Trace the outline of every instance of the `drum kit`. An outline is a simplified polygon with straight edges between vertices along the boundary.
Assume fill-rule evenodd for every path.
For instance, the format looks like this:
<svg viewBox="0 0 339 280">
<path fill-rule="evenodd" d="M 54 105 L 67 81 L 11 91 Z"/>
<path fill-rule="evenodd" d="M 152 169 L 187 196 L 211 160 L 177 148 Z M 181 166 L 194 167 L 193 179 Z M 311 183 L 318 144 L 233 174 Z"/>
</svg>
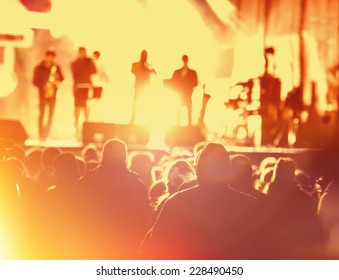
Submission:
<svg viewBox="0 0 339 280">
<path fill-rule="evenodd" d="M 248 146 L 262 146 L 262 144 L 277 145 L 281 144 L 273 141 L 278 139 L 272 139 L 271 143 L 263 143 L 262 140 L 263 133 L 267 133 L 265 126 L 268 120 L 272 123 L 276 124 L 279 120 L 280 116 L 280 83 L 279 79 L 272 77 L 258 77 L 260 78 L 250 79 L 244 82 L 239 82 L 232 85 L 226 91 L 224 105 L 225 110 L 231 111 L 231 120 L 227 119 L 224 126 L 214 134 L 213 141 L 217 141 L 227 145 Z M 268 132 L 276 135 L 280 129 L 273 124 L 274 132 Z"/>
</svg>

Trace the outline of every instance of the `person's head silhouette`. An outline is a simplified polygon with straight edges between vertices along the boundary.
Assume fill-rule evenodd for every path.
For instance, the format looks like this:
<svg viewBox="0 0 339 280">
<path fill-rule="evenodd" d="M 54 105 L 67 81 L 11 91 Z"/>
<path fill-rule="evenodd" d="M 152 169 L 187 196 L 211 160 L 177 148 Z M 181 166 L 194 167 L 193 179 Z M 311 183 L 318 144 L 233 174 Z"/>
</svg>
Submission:
<svg viewBox="0 0 339 280">
<path fill-rule="evenodd" d="M 197 158 L 196 168 L 197 178 L 200 185 L 205 186 L 224 186 L 229 184 L 230 170 L 230 159 L 228 153 L 223 145 L 214 143 L 209 143 L 204 146 Z"/>
<path fill-rule="evenodd" d="M 114 139 L 107 140 L 104 145 L 103 148 L 101 161 L 102 165 L 112 165 L 122 167 L 127 167 L 127 149 L 126 144 L 121 140 L 116 138 L 112 138 Z"/>
</svg>

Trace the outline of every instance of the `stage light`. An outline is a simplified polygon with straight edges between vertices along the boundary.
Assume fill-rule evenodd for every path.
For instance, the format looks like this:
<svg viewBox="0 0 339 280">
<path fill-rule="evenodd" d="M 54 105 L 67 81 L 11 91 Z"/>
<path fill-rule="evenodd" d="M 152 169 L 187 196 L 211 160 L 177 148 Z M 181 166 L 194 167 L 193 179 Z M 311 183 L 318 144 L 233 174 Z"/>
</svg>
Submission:
<svg viewBox="0 0 339 280">
<path fill-rule="evenodd" d="M 176 92 L 165 90 L 167 89 L 157 88 L 153 88 L 153 94 L 149 95 L 148 98 L 144 99 L 145 104 L 141 113 L 144 118 L 144 124 L 149 128 L 150 132 L 150 140 L 148 146 L 154 148 L 164 148 L 164 141 L 166 133 L 170 127 L 176 124 L 179 110 L 180 103 L 179 98 Z"/>
<path fill-rule="evenodd" d="M 247 137 L 247 130 L 244 126 L 240 126 L 240 128 L 239 126 L 236 132 L 236 137 L 239 142 L 243 142 Z"/>
<path fill-rule="evenodd" d="M 240 94 L 240 99 L 243 100 L 247 100 L 247 92 L 242 91 Z"/>
<path fill-rule="evenodd" d="M 294 118 L 290 124 L 289 122 L 288 133 L 288 144 L 291 148 L 292 147 L 295 145 L 296 141 L 296 130 L 299 124 L 299 120 L 296 118 Z"/>
<path fill-rule="evenodd" d="M 309 113 L 305 110 L 303 111 L 302 111 L 300 115 L 300 119 L 302 123 L 307 123 L 309 118 Z"/>
</svg>

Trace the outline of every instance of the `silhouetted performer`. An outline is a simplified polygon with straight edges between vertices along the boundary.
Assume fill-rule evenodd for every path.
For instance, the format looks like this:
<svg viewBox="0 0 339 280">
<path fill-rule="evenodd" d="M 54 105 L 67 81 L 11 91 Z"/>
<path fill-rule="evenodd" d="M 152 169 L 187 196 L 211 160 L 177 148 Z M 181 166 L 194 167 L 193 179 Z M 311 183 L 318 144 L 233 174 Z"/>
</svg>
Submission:
<svg viewBox="0 0 339 280">
<path fill-rule="evenodd" d="M 275 50 L 273 47 L 269 47 L 264 50 L 265 66 L 265 70 L 264 74 L 260 78 L 260 84 L 261 92 L 260 90 L 261 95 L 260 100 L 261 104 L 260 113 L 262 117 L 271 119 L 272 120 L 277 121 L 279 117 L 279 113 L 281 99 L 280 94 L 281 96 L 281 83 L 280 79 L 275 76 L 275 66 L 273 58 L 274 58 Z"/>
<path fill-rule="evenodd" d="M 188 115 L 188 125 L 191 125 L 192 121 L 192 103 L 191 99 L 194 87 L 198 86 L 198 81 L 197 72 L 193 70 L 188 67 L 188 58 L 187 54 L 182 56 L 183 66 L 179 69 L 175 70 L 172 77 L 169 81 L 170 85 L 177 91 L 180 97 L 181 107 L 186 107 Z M 178 125 L 180 120 L 180 112 L 179 110 Z"/>
<path fill-rule="evenodd" d="M 86 50 L 84 47 L 80 47 L 78 51 L 78 56 L 76 60 L 71 64 L 71 68 L 73 76 L 74 83 L 74 87 L 73 87 L 75 111 L 74 110 L 76 132 L 78 132 L 78 126 L 79 118 L 81 110 L 84 110 L 85 120 L 87 122 L 89 118 L 89 107 L 87 103 L 88 99 L 89 89 L 91 89 L 93 85 L 92 84 L 91 76 L 97 72 L 95 65 L 92 59 L 87 56 Z"/>
<path fill-rule="evenodd" d="M 139 100 L 141 94 L 147 90 L 147 87 L 151 86 L 150 85 L 150 74 L 152 73 L 156 74 L 155 70 L 152 67 L 147 61 L 147 51 L 143 50 L 141 53 L 139 61 L 132 64 L 132 68 L 131 71 L 135 76 L 135 82 L 134 87 L 135 91 L 134 96 L 132 108 L 132 114 L 131 123 L 134 123 L 137 107 Z"/>
<path fill-rule="evenodd" d="M 43 61 L 34 68 L 33 80 L 33 84 L 38 87 L 39 91 L 39 117 L 38 121 L 39 133 L 40 140 L 45 140 L 49 135 L 52 124 L 54 113 L 56 101 L 56 97 L 58 89 L 58 83 L 64 80 L 64 77 L 61 70 L 60 66 L 55 63 L 54 61 L 56 54 L 54 50 L 46 50 Z M 45 125 L 44 123 L 46 108 L 49 107 L 49 111 L 47 117 L 47 124 Z"/>
</svg>

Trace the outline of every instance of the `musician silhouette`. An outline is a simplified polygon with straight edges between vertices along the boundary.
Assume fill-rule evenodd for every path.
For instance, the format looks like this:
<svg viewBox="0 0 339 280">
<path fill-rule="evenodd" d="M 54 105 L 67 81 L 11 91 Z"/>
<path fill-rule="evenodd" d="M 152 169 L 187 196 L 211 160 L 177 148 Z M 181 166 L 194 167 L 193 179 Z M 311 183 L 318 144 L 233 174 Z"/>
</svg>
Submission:
<svg viewBox="0 0 339 280">
<path fill-rule="evenodd" d="M 134 91 L 135 89 L 132 110 L 132 114 L 131 123 L 134 123 L 136 114 L 137 107 L 141 94 L 145 92 L 148 88 L 150 85 L 150 76 L 152 73 L 156 74 L 156 72 L 152 67 L 147 61 L 147 57 L 148 55 L 146 50 L 143 50 L 140 55 L 140 60 L 137 62 L 133 62 L 131 72 L 134 74 L 135 78 Z"/>
<path fill-rule="evenodd" d="M 80 113 L 83 109 L 86 123 L 89 119 L 89 112 L 88 97 L 89 91 L 93 86 L 91 76 L 97 72 L 96 66 L 91 58 L 87 56 L 86 48 L 80 47 L 78 50 L 78 57 L 71 64 L 71 69 L 73 77 L 74 82 L 74 86 L 73 90 L 75 110 L 74 109 L 75 125 L 76 132 L 77 134 L 79 129 L 78 125 L 79 121 Z"/>
<path fill-rule="evenodd" d="M 188 116 L 188 125 L 190 126 L 192 123 L 192 95 L 194 88 L 198 85 L 198 81 L 197 72 L 193 70 L 188 67 L 188 60 L 189 60 L 187 55 L 183 55 L 182 58 L 183 65 L 180 69 L 175 70 L 170 80 L 165 81 L 179 94 L 181 104 L 180 109 L 178 115 L 178 126 L 180 121 L 180 112 L 182 107 L 186 107 Z"/>
<path fill-rule="evenodd" d="M 109 78 L 106 72 L 105 67 L 102 61 L 101 60 L 101 55 L 100 51 L 97 50 L 92 53 L 92 59 L 97 71 L 97 73 L 93 75 L 92 79 L 94 86 L 101 86 L 105 83 L 108 83 L 109 79 Z"/>
<path fill-rule="evenodd" d="M 263 74 L 260 78 L 260 104 L 261 102 L 260 114 L 263 118 L 271 120 L 276 121 L 280 118 L 281 88 L 281 82 L 279 78 L 275 76 L 275 71 L 276 66 L 274 62 L 275 49 L 272 47 L 268 47 L 264 49 L 265 66 L 265 70 Z"/>
<path fill-rule="evenodd" d="M 39 136 L 40 140 L 45 140 L 49 135 L 52 124 L 54 113 L 56 101 L 56 97 L 58 89 L 58 84 L 65 79 L 59 65 L 57 65 L 54 61 L 56 54 L 55 50 L 49 49 L 45 53 L 43 60 L 39 64 L 35 66 L 33 76 L 33 84 L 38 88 L 39 92 L 39 116 L 38 120 Z M 47 122 L 45 125 L 45 115 L 47 106 L 49 110 L 47 117 Z"/>
</svg>

